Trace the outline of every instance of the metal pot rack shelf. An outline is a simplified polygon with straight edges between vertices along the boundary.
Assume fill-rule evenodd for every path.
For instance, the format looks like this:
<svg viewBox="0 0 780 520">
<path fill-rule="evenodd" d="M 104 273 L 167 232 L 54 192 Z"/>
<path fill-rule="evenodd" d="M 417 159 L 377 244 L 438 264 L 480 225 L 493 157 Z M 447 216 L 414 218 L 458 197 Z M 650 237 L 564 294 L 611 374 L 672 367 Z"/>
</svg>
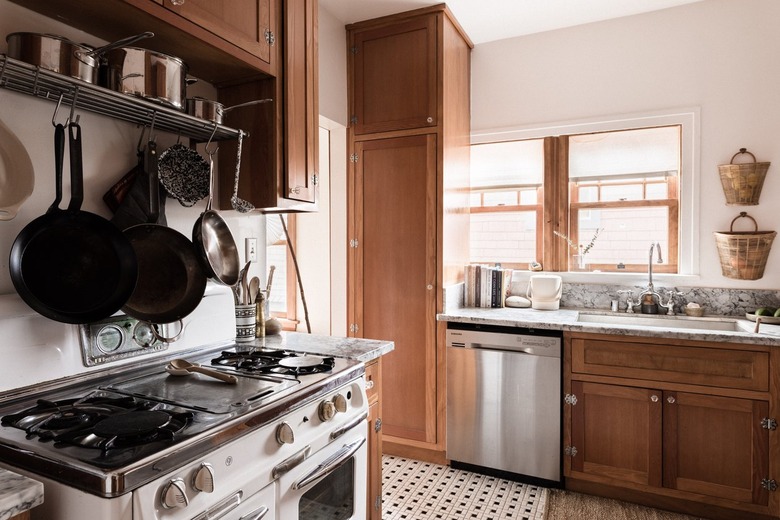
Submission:
<svg viewBox="0 0 780 520">
<path fill-rule="evenodd" d="M 65 106 L 72 106 L 77 110 L 84 110 L 144 126 L 154 125 L 155 129 L 172 133 L 191 138 L 199 142 L 205 142 L 210 139 L 219 140 L 238 139 L 240 131 L 189 115 L 183 112 L 137 97 L 131 96 L 44 69 L 0 54 L 0 88 L 17 92 L 48 100 L 55 103 L 60 102 Z M 249 134 L 243 132 L 244 138 Z"/>
</svg>

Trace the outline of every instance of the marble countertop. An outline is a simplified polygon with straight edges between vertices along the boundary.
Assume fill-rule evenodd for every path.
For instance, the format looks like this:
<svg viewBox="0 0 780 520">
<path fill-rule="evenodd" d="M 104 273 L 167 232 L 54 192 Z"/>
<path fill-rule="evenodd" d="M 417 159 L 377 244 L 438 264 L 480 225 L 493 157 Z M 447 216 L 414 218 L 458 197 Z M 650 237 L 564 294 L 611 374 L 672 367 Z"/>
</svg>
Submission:
<svg viewBox="0 0 780 520">
<path fill-rule="evenodd" d="M 649 318 L 660 321 L 657 326 L 647 326 L 642 324 L 585 322 L 578 321 L 580 314 L 594 315 L 594 320 L 598 320 L 597 316 L 604 316 L 608 319 L 617 319 L 627 313 L 588 310 L 564 309 L 553 311 L 538 310 L 527 308 L 458 308 L 449 310 L 436 316 L 438 321 L 494 325 L 595 333 L 616 334 L 632 336 L 684 339 L 715 342 L 726 342 L 780 346 L 780 325 L 761 324 L 758 334 L 753 332 L 755 324 L 747 319 L 728 316 L 706 316 L 702 318 L 691 318 L 684 316 L 635 315 L 638 319 Z M 704 330 L 684 327 L 680 325 L 697 322 L 715 322 L 734 323 L 737 330 Z M 668 326 L 662 326 L 668 322 Z"/>
<path fill-rule="evenodd" d="M 256 339 L 254 341 L 240 344 L 248 348 L 259 348 L 280 349 L 323 356 L 328 356 L 352 359 L 364 362 L 368 362 L 390 352 L 394 349 L 394 342 L 389 341 L 347 337 L 341 337 L 283 331 L 279 334 Z"/>
<path fill-rule="evenodd" d="M 42 483 L 10 471 L 4 469 L 0 469 L 0 520 L 5 520 L 28 510 L 43 503 L 44 497 L 44 488 Z"/>
</svg>

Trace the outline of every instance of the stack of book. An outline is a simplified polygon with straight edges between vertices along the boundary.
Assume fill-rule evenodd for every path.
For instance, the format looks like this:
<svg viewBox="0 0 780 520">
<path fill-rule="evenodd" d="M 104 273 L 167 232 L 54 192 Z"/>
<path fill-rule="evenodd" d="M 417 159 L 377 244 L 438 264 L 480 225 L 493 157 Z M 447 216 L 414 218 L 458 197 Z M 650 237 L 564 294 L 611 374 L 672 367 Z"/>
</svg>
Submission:
<svg viewBox="0 0 780 520">
<path fill-rule="evenodd" d="M 505 302 L 512 274 L 512 270 L 480 264 L 470 264 L 465 267 L 465 307 L 500 308 L 505 307 Z"/>
</svg>

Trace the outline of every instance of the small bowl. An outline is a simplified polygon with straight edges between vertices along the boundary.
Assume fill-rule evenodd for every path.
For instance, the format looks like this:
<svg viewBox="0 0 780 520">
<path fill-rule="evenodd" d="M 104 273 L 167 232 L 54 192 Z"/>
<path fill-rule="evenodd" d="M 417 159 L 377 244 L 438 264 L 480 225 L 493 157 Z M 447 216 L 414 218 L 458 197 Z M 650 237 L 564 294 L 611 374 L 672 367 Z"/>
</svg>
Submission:
<svg viewBox="0 0 780 520">
<path fill-rule="evenodd" d="M 694 307 L 692 308 L 686 307 L 684 308 L 686 316 L 697 317 L 702 317 L 704 314 L 704 308 L 702 307 Z"/>
</svg>

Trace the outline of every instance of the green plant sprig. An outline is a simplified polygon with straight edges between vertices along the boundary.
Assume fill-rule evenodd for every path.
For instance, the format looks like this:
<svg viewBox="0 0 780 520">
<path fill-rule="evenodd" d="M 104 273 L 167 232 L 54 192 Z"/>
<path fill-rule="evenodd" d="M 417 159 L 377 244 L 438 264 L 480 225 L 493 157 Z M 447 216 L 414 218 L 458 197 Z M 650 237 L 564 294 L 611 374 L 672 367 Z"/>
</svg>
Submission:
<svg viewBox="0 0 780 520">
<path fill-rule="evenodd" d="M 579 245 L 580 254 L 587 254 L 594 245 L 596 240 L 603 228 L 597 228 L 593 236 L 587 246 Z M 567 236 L 557 231 L 552 231 L 555 235 L 565 240 L 573 251 L 577 252 L 578 248 L 576 244 Z"/>
</svg>

